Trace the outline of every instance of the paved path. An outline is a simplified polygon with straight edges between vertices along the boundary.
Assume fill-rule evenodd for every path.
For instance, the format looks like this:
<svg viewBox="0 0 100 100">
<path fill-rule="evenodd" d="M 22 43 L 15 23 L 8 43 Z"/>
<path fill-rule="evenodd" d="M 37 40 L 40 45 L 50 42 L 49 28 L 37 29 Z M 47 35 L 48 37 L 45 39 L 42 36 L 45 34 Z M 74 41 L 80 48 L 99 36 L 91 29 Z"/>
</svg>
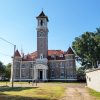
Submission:
<svg viewBox="0 0 100 100">
<path fill-rule="evenodd" d="M 85 84 L 68 84 L 66 88 L 65 95 L 64 97 L 59 100 L 96 100 L 94 97 L 90 96 L 88 91 L 85 86 Z"/>
</svg>

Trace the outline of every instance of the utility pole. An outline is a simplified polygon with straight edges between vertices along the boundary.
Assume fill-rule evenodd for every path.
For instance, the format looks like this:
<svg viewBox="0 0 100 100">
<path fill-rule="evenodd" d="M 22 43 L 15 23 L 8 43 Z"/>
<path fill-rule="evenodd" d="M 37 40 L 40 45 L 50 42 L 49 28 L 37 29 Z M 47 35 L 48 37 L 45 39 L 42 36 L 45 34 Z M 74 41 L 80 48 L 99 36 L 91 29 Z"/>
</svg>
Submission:
<svg viewBox="0 0 100 100">
<path fill-rule="evenodd" d="M 14 52 L 13 59 L 13 63 L 11 73 L 12 77 L 11 75 L 12 81 L 11 80 L 12 85 L 12 89 L 14 86 L 14 76 L 13 71 L 14 73 L 14 67 L 15 57 L 16 45 L 14 45 Z"/>
<path fill-rule="evenodd" d="M 15 45 L 12 43 L 1 37 L 0 38 L 1 40 L 7 42 L 5 43 L 11 44 L 14 48 L 13 61 L 13 63 L 11 71 L 11 76 L 12 80 L 11 78 L 12 82 L 11 81 L 12 84 L 12 89 L 14 85 L 14 77 L 13 73 L 14 69 L 14 65 L 15 57 L 16 45 Z"/>
</svg>

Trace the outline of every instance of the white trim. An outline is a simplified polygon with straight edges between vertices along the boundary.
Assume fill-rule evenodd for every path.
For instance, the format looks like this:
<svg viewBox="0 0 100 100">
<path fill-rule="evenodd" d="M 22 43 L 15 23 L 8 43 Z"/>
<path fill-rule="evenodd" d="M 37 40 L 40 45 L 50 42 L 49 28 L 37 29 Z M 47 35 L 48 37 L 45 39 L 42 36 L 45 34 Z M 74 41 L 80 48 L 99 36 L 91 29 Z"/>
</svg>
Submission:
<svg viewBox="0 0 100 100">
<path fill-rule="evenodd" d="M 42 37 L 36 37 L 39 38 L 48 38 L 46 37 L 40 36 Z"/>
<path fill-rule="evenodd" d="M 14 79 L 14 81 L 18 80 L 16 81 L 27 80 L 36 80 L 34 79 Z M 47 81 L 49 79 L 45 79 L 41 81 L 45 81 L 46 80 Z"/>
<path fill-rule="evenodd" d="M 37 64 L 33 67 L 36 69 L 48 69 L 48 66 L 41 64 Z"/>
<path fill-rule="evenodd" d="M 76 59 L 74 59 L 66 59 L 66 61 L 72 61 Z"/>
<path fill-rule="evenodd" d="M 78 80 L 76 79 L 45 79 L 42 81 L 47 80 Z M 18 80 L 18 81 L 25 80 L 35 80 L 33 79 L 14 79 L 15 81 Z"/>
<path fill-rule="evenodd" d="M 23 65 L 23 62 L 32 62 L 32 63 L 37 61 L 23 61 L 22 62 Z"/>
</svg>

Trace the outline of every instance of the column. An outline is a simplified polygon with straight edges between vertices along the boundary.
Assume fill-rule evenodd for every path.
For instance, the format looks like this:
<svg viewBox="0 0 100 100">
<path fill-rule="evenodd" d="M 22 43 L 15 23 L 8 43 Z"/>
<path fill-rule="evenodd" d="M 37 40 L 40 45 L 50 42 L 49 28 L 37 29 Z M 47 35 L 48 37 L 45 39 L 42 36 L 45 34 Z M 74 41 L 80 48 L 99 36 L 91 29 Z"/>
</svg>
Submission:
<svg viewBox="0 0 100 100">
<path fill-rule="evenodd" d="M 22 60 L 20 63 L 20 82 L 21 80 L 21 72 Z"/>
<path fill-rule="evenodd" d="M 45 69 L 45 80 L 47 80 L 47 69 Z"/>
<path fill-rule="evenodd" d="M 38 72 L 37 71 L 39 70 L 35 69 L 34 70 L 34 80 L 37 80 L 37 76 Z"/>
<path fill-rule="evenodd" d="M 43 80 L 45 80 L 45 73 L 43 68 Z"/>
<path fill-rule="evenodd" d="M 47 80 L 47 76 L 46 69 L 43 69 L 43 80 Z"/>
</svg>

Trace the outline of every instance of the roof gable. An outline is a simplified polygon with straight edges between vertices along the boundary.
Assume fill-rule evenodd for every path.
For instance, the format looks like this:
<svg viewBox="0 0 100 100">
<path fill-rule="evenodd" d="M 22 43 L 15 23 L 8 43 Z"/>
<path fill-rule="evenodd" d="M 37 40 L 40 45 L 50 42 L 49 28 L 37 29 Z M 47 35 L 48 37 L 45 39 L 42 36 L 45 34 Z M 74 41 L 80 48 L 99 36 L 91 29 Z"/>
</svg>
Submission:
<svg viewBox="0 0 100 100">
<path fill-rule="evenodd" d="M 21 56 L 18 50 L 16 50 L 15 53 L 15 57 L 21 57 Z"/>
<path fill-rule="evenodd" d="M 66 53 L 67 54 L 74 54 L 74 53 L 71 47 L 69 47 Z"/>
</svg>

